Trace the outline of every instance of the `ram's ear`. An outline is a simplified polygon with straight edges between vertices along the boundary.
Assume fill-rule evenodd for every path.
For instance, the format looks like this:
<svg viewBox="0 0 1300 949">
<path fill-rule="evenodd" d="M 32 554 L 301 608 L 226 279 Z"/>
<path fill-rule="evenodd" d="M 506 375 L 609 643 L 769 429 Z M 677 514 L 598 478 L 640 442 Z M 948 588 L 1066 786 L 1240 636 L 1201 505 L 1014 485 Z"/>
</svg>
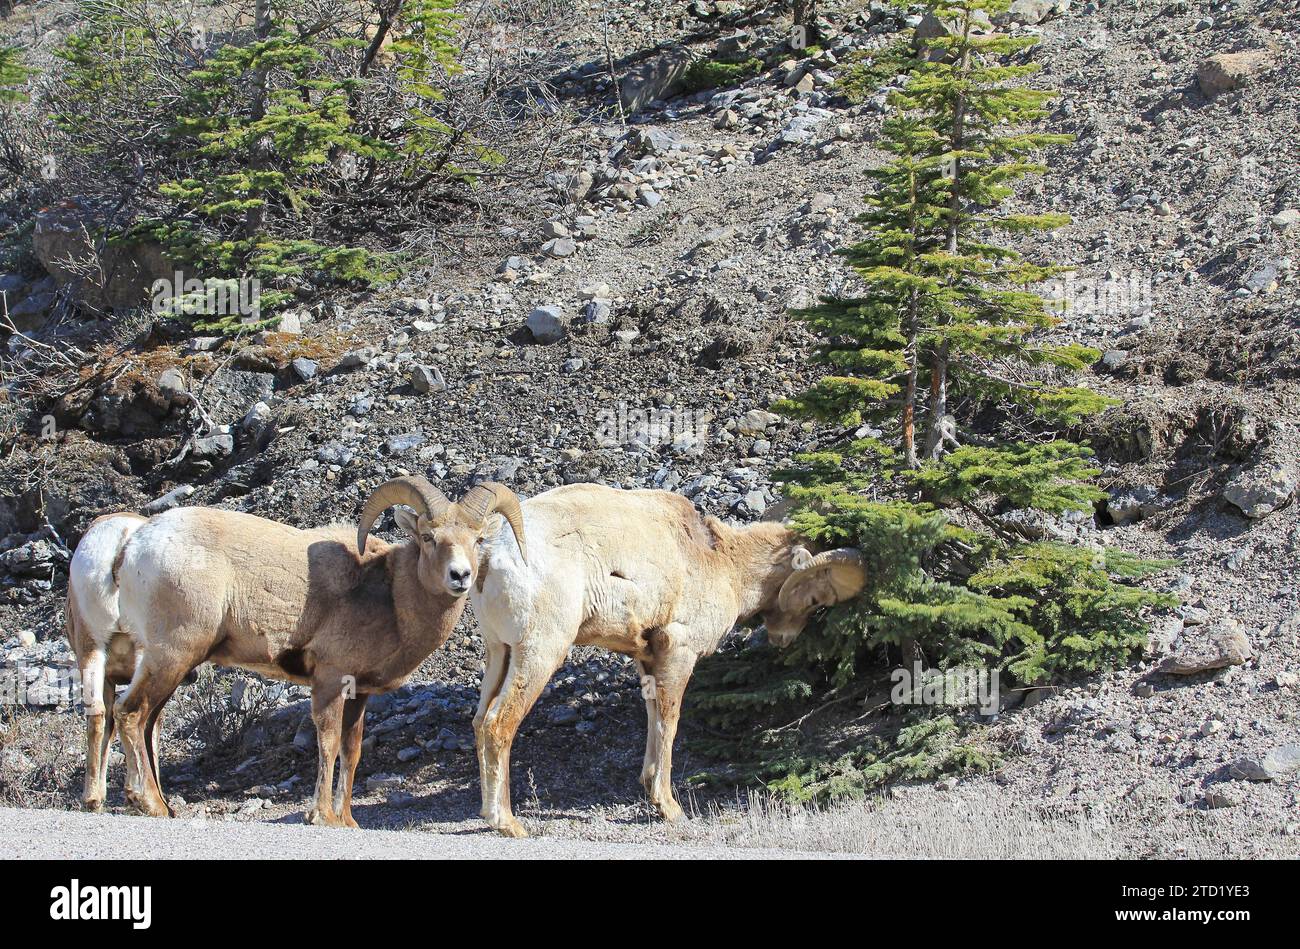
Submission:
<svg viewBox="0 0 1300 949">
<path fill-rule="evenodd" d="M 413 537 L 418 537 L 418 515 L 409 509 L 404 507 L 397 507 L 394 513 L 395 519 L 399 527 L 408 534 Z"/>
</svg>

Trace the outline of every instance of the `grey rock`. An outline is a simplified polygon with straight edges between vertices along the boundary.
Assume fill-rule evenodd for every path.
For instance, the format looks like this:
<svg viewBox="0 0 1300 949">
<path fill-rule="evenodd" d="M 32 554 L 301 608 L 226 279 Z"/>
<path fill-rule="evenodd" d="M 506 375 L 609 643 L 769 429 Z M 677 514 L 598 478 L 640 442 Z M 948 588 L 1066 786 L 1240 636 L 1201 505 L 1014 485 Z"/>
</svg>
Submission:
<svg viewBox="0 0 1300 949">
<path fill-rule="evenodd" d="M 942 20 L 931 13 L 926 13 L 916 26 L 913 41 L 914 45 L 919 48 L 923 40 L 944 37 L 955 36 L 960 28 L 954 20 Z M 992 23 L 984 11 L 976 11 L 974 18 L 974 32 L 992 32 Z"/>
<path fill-rule="evenodd" d="M 596 299 L 587 302 L 583 307 L 582 316 L 584 323 L 599 325 L 607 323 L 611 316 L 611 307 L 608 301 Z"/>
<path fill-rule="evenodd" d="M 761 516 L 766 509 L 767 503 L 763 492 L 755 490 L 747 493 L 732 505 L 732 511 L 740 517 L 755 518 Z"/>
<path fill-rule="evenodd" d="M 1069 8 L 1070 4 L 1069 0 L 1013 0 L 1008 10 L 994 19 L 1000 25 L 1013 23 L 1025 25 L 1037 25 Z"/>
<path fill-rule="evenodd" d="M 1100 362 L 1102 366 L 1111 371 L 1115 371 L 1122 367 L 1129 359 L 1129 353 L 1123 350 L 1113 349 L 1105 352 Z"/>
<path fill-rule="evenodd" d="M 414 365 L 411 370 L 409 378 L 411 384 L 416 391 L 422 394 L 438 393 L 447 391 L 447 385 L 441 372 L 435 367 L 420 365 Z"/>
<path fill-rule="evenodd" d="M 685 150 L 687 144 L 675 134 L 660 127 L 637 128 L 628 134 L 628 141 L 638 154 L 665 157 L 674 152 Z"/>
<path fill-rule="evenodd" d="M 157 381 L 158 388 L 165 394 L 174 399 L 187 393 L 187 389 L 182 375 L 177 368 L 169 368 L 160 375 Z"/>
<path fill-rule="evenodd" d="M 1230 785 L 1219 784 L 1208 788 L 1203 795 L 1203 800 L 1207 807 L 1214 809 L 1228 808 L 1238 806 L 1242 803 L 1244 797 L 1241 791 Z"/>
<path fill-rule="evenodd" d="M 315 750 L 317 746 L 315 725 L 310 715 L 306 714 L 302 716 L 292 741 L 293 749 L 305 753 Z"/>
<path fill-rule="evenodd" d="M 185 346 L 185 350 L 192 353 L 205 352 L 212 352 L 221 348 L 227 341 L 225 337 L 193 337 L 186 342 Z"/>
<path fill-rule="evenodd" d="M 1223 497 L 1250 519 L 1259 519 L 1265 517 L 1287 504 L 1297 493 L 1297 476 L 1294 470 L 1283 465 L 1265 462 L 1240 473 L 1230 481 L 1223 491 Z"/>
<path fill-rule="evenodd" d="M 551 305 L 537 307 L 528 314 L 525 324 L 535 341 L 542 344 L 556 343 L 565 338 L 568 332 L 566 315 L 560 307 Z"/>
<path fill-rule="evenodd" d="M 297 357 L 291 361 L 291 369 L 294 375 L 301 381 L 307 381 L 315 377 L 318 371 L 318 363 L 314 360 L 303 357 Z"/>
<path fill-rule="evenodd" d="M 692 56 L 686 50 L 673 50 L 637 65 L 625 74 L 620 84 L 619 94 L 623 108 L 630 112 L 637 112 L 653 101 L 669 98 L 684 88 Z"/>
<path fill-rule="evenodd" d="M 406 433 L 389 437 L 384 443 L 384 451 L 390 455 L 400 454 L 420 446 L 426 441 L 425 436 L 417 433 Z"/>
<path fill-rule="evenodd" d="M 1231 765 L 1230 772 L 1234 777 L 1254 781 L 1279 781 L 1288 778 L 1300 770 L 1300 744 L 1289 744 L 1273 748 L 1263 755 L 1239 759 Z"/>
<path fill-rule="evenodd" d="M 234 438 L 230 433 L 218 432 L 210 435 L 196 437 L 192 440 L 190 454 L 192 458 L 208 461 L 215 460 L 227 457 L 234 453 L 235 445 Z"/>
<path fill-rule="evenodd" d="M 369 776 L 366 781 L 366 786 L 368 791 L 387 790 L 399 788 L 402 782 L 401 776 L 384 773 L 380 773 Z"/>
<path fill-rule="evenodd" d="M 1161 668 L 1166 673 L 1177 675 L 1193 675 L 1246 663 L 1253 657 L 1253 648 L 1240 622 L 1229 619 L 1206 627 L 1206 633 L 1190 640 L 1185 635 L 1182 647 L 1165 661 Z"/>
<path fill-rule="evenodd" d="M 576 252 L 576 242 L 571 238 L 566 237 L 549 240 L 543 246 L 543 252 L 554 258 L 564 258 L 570 256 Z"/>
<path fill-rule="evenodd" d="M 322 464 L 343 466 L 349 463 L 354 456 L 354 452 L 346 446 L 338 442 L 330 442 L 318 449 L 315 459 Z"/>
<path fill-rule="evenodd" d="M 0 554 L 0 566 L 16 576 L 33 577 L 48 577 L 55 566 L 67 562 L 69 558 L 67 552 L 47 539 L 41 538 L 26 543 Z"/>
<path fill-rule="evenodd" d="M 576 724 L 580 719 L 580 714 L 577 708 L 565 705 L 552 709 L 549 718 L 550 723 L 554 725 L 567 725 Z"/>
<path fill-rule="evenodd" d="M 1107 503 L 1107 510 L 1116 526 L 1134 522 L 1155 510 L 1154 502 L 1159 496 L 1158 488 L 1150 485 L 1143 485 L 1137 487 L 1113 491 Z"/>
<path fill-rule="evenodd" d="M 373 347 L 363 347 L 358 349 L 349 351 L 342 357 L 338 365 L 339 369 L 348 370 L 362 368 L 368 365 L 377 355 Z"/>
</svg>

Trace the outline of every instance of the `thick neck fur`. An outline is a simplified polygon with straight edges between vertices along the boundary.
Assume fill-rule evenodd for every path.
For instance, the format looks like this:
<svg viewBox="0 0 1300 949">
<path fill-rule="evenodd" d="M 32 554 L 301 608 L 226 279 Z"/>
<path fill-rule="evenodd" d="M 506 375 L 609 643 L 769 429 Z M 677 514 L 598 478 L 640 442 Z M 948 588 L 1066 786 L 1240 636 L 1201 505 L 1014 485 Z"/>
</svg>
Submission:
<svg viewBox="0 0 1300 949">
<path fill-rule="evenodd" d="M 791 564 L 794 549 L 799 545 L 798 537 L 781 523 L 762 522 L 742 528 L 732 528 L 715 521 L 711 525 L 716 541 L 716 550 L 730 561 L 740 609 L 739 619 L 746 619 L 772 606 L 783 584 L 793 571 Z"/>
<path fill-rule="evenodd" d="M 433 592 L 421 582 L 419 571 L 420 549 L 413 540 L 390 548 L 388 552 L 388 569 L 392 584 L 394 614 L 401 643 L 399 655 L 394 656 L 394 667 L 400 666 L 399 674 L 404 675 L 414 670 L 422 660 L 446 642 L 460 617 L 469 598 Z"/>
</svg>

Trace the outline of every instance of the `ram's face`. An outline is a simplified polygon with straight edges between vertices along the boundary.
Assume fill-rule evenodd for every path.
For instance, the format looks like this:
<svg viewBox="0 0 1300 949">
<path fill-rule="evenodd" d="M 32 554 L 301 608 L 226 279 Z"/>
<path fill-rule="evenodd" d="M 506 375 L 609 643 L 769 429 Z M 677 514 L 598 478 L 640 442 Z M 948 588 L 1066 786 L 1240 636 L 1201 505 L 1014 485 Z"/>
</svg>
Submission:
<svg viewBox="0 0 1300 949">
<path fill-rule="evenodd" d="M 800 635 L 812 614 L 857 595 L 865 584 L 865 571 L 858 551 L 846 548 L 814 556 L 802 548 L 796 548 L 791 560 L 791 573 L 782 586 L 776 599 L 763 614 L 769 642 L 778 647 L 787 647 Z"/>
<path fill-rule="evenodd" d="M 435 523 L 425 516 L 418 516 L 400 509 L 397 517 L 399 525 L 415 538 L 420 548 L 419 574 L 424 585 L 432 591 L 458 597 L 466 596 L 476 579 L 482 535 L 481 530 L 466 525 L 454 517 L 442 523 Z"/>
<path fill-rule="evenodd" d="M 765 613 L 763 617 L 769 642 L 780 648 L 788 646 L 801 634 L 809 619 L 817 610 L 832 606 L 842 599 L 826 574 L 811 571 L 799 578 L 793 590 L 788 591 L 783 604 Z"/>
</svg>

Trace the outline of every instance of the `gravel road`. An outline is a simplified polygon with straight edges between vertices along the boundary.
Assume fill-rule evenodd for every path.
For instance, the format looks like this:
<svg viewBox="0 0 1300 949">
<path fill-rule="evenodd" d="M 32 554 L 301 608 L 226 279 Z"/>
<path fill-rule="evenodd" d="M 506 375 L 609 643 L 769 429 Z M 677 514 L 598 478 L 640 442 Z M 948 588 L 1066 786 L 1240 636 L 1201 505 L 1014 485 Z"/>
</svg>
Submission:
<svg viewBox="0 0 1300 949">
<path fill-rule="evenodd" d="M 685 859 L 825 858 L 829 855 L 786 850 L 609 843 L 545 838 L 510 840 L 486 833 L 451 835 L 409 831 L 349 830 L 274 823 L 238 823 L 200 819 L 169 820 L 63 811 L 0 808 L 0 859 L 59 859 L 82 858 L 111 859 L 507 859 Z"/>
</svg>

